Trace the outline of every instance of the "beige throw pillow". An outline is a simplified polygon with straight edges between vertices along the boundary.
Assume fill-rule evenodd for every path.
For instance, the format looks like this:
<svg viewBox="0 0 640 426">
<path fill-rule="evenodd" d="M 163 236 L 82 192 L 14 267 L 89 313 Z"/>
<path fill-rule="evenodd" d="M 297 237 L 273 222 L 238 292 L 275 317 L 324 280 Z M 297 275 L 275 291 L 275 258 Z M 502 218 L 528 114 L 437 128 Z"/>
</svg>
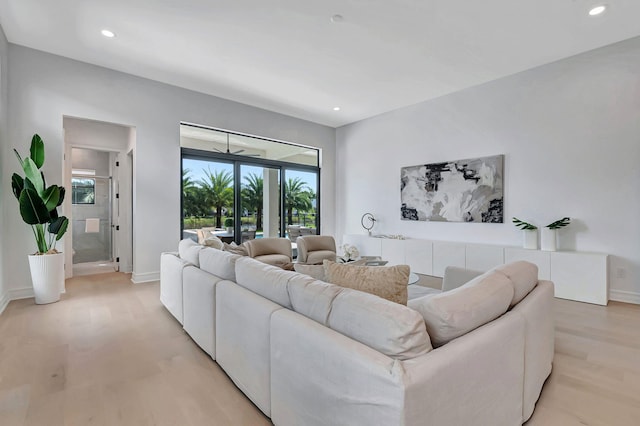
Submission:
<svg viewBox="0 0 640 426">
<path fill-rule="evenodd" d="M 403 305 L 407 305 L 407 287 L 410 270 L 409 265 L 399 265 L 387 267 L 379 266 L 354 266 L 347 264 L 340 264 L 326 259 L 323 264 L 325 271 L 325 277 L 328 282 L 344 287 L 366 292 Z"/>
<path fill-rule="evenodd" d="M 223 250 L 224 246 L 224 242 L 217 237 L 215 236 L 209 236 L 204 240 L 203 245 L 207 247 L 211 247 L 219 250 Z"/>
<path fill-rule="evenodd" d="M 230 243 L 232 244 L 224 243 L 223 244 L 223 250 L 231 253 L 236 254 L 243 256 L 248 256 L 247 248 L 243 245 L 245 244 L 238 245 L 237 246 L 235 242 Z"/>
</svg>

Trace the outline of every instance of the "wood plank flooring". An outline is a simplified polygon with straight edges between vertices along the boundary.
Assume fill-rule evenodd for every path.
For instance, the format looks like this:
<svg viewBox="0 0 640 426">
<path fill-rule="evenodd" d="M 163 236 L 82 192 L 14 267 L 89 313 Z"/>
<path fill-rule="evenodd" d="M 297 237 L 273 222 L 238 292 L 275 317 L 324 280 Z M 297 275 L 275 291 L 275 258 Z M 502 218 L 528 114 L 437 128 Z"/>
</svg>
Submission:
<svg viewBox="0 0 640 426">
<path fill-rule="evenodd" d="M 132 285 L 127 274 L 114 273 L 79 277 L 67 281 L 67 292 L 59 303 L 38 306 L 30 299 L 11 302 L 0 318 L 0 424 L 4 426 L 41 425 L 269 425 L 270 421 L 238 390 L 220 368 L 196 346 L 160 303 L 158 283 Z M 570 426 L 574 425 L 613 426 L 640 426 L 640 306 L 612 302 L 608 307 L 556 300 L 556 353 L 552 375 L 546 384 L 535 412 L 527 426 Z"/>
</svg>

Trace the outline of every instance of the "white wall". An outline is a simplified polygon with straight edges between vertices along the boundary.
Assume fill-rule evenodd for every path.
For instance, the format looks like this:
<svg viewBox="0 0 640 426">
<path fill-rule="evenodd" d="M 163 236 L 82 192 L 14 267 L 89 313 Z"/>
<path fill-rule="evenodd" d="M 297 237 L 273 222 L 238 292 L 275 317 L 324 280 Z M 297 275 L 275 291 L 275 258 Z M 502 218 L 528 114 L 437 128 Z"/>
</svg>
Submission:
<svg viewBox="0 0 640 426">
<path fill-rule="evenodd" d="M 32 133 L 38 132 L 45 141 L 48 160 L 44 167 L 49 183 L 62 182 L 63 116 L 81 117 L 135 127 L 136 140 L 134 160 L 134 264 L 133 279 L 139 281 L 158 279 L 160 251 L 175 250 L 179 241 L 180 213 L 180 167 L 179 122 L 186 121 L 323 148 L 322 197 L 323 232 L 335 233 L 335 182 L 335 129 L 226 100 L 190 91 L 10 44 L 9 49 L 11 87 L 9 91 L 9 139 L 22 151 L 26 151 Z M 35 246 L 27 226 L 22 223 L 16 209 L 10 209 L 4 223 L 2 244 L 7 252 L 6 263 L 13 265 L 10 283 L 11 288 L 30 287 L 30 282 L 26 254 L 34 251 Z M 2 154 L 5 164 L 11 147 L 3 145 Z M 2 203 L 9 201 L 10 193 L 2 190 Z M 2 171 L 5 180 L 12 169 Z"/>
<path fill-rule="evenodd" d="M 340 213 L 337 233 L 363 233 L 359 219 L 364 212 L 372 212 L 380 220 L 373 232 L 446 240 L 521 245 L 521 235 L 510 222 L 513 216 L 533 222 L 540 227 L 566 215 L 574 219 L 572 224 L 561 233 L 561 248 L 610 253 L 610 282 L 613 297 L 640 302 L 640 126 L 640 38 L 636 38 L 440 98 L 394 111 L 337 129 L 337 209 Z M 490 155 L 505 154 L 505 224 L 414 222 L 400 221 L 400 167 Z"/>
<path fill-rule="evenodd" d="M 0 203 L 0 226 L 2 226 L 6 221 L 7 208 L 18 208 L 15 199 L 11 200 L 13 197 L 10 187 L 11 174 L 7 170 L 5 163 L 5 158 L 11 156 L 11 152 L 5 148 L 9 145 L 7 124 L 8 120 L 8 44 L 2 27 L 0 27 L 0 145 L 1 149 L 0 162 L 0 194 L 3 194 L 3 198 Z M 4 244 L 0 244 L 0 314 L 4 309 L 9 300 L 8 286 L 8 282 L 5 276 L 6 267 L 8 264 L 4 256 Z M 0 240 L 5 241 L 7 236 L 3 228 L 0 227 Z M 7 194 L 7 199 L 4 198 L 4 194 Z"/>
</svg>

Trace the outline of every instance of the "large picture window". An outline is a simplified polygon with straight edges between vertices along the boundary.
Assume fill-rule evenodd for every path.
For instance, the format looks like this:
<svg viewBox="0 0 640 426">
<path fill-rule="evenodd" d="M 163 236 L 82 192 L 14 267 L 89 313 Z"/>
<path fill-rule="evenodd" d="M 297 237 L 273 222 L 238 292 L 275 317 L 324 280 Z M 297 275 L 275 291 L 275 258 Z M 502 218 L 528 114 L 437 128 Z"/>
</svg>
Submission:
<svg viewBox="0 0 640 426">
<path fill-rule="evenodd" d="M 318 149 L 191 125 L 181 124 L 182 165 L 182 234 L 184 238 L 201 239 L 212 233 L 224 241 L 240 243 L 253 238 L 288 236 L 294 242 L 298 235 L 318 233 L 320 223 L 319 200 L 319 182 L 320 174 Z"/>
</svg>

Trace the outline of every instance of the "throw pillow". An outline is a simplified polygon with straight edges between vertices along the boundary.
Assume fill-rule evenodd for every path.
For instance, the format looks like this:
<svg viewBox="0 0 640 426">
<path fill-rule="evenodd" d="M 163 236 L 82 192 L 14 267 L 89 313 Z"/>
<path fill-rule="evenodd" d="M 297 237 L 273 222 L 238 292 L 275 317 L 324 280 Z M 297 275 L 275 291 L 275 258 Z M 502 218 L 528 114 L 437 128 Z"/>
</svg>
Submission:
<svg viewBox="0 0 640 426">
<path fill-rule="evenodd" d="M 223 244 L 223 250 L 226 251 L 243 256 L 248 256 L 247 248 L 243 245 L 245 244 L 238 245 L 237 246 L 235 242 L 230 243 L 232 244 L 224 243 Z"/>
<path fill-rule="evenodd" d="M 294 263 L 294 269 L 295 271 L 312 277 L 318 280 L 326 281 L 325 276 L 325 270 L 324 265 L 310 265 L 298 263 Z"/>
<path fill-rule="evenodd" d="M 387 267 L 379 266 L 354 266 L 347 264 L 340 264 L 326 259 L 323 264 L 325 271 L 325 276 L 328 282 L 344 287 L 366 292 L 403 305 L 407 304 L 408 295 L 407 291 L 407 287 L 410 270 L 409 265 L 399 265 Z"/>
<path fill-rule="evenodd" d="M 211 237 L 206 238 L 203 243 L 204 246 L 211 247 L 216 249 L 221 250 L 224 248 L 224 244 L 218 237 L 214 236 L 209 236 Z"/>
</svg>

